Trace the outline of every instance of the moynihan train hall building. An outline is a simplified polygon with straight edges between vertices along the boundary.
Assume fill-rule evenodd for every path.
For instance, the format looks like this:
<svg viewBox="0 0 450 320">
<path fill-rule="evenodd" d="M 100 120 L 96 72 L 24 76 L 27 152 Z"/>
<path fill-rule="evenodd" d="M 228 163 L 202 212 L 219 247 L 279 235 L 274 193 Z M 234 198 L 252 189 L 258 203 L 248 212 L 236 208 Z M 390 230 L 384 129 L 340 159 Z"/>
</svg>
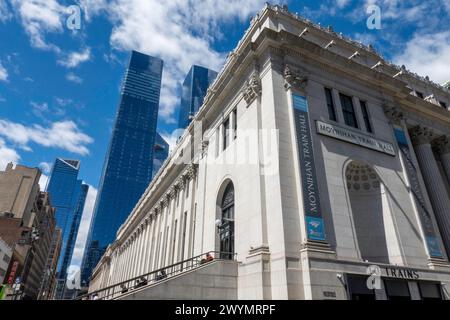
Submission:
<svg viewBox="0 0 450 320">
<path fill-rule="evenodd" d="M 370 46 L 366 46 L 291 13 L 284 7 L 267 5 L 254 19 L 207 93 L 204 103 L 164 164 L 120 229 L 91 276 L 89 294 L 105 299 L 358 299 L 450 299 L 450 93 L 449 84 L 439 84 L 387 61 Z"/>
</svg>

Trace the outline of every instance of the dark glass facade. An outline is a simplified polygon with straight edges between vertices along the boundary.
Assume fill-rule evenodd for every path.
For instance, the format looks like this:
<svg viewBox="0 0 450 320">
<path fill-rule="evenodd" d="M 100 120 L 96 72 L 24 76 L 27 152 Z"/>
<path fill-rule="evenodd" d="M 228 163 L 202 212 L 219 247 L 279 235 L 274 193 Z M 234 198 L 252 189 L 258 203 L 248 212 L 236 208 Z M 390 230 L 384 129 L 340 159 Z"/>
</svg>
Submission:
<svg viewBox="0 0 450 320">
<path fill-rule="evenodd" d="M 178 127 L 184 129 L 190 124 L 193 117 L 198 111 L 201 106 L 206 95 L 207 90 L 217 76 L 217 72 L 200 66 L 194 65 L 191 68 L 183 83 L 181 96 L 181 100 Z"/>
<path fill-rule="evenodd" d="M 156 136 L 154 151 L 153 164 L 153 172 L 152 177 L 154 177 L 159 170 L 166 159 L 167 159 L 169 150 L 169 146 L 167 142 L 163 139 L 159 133 L 157 133 Z"/>
<path fill-rule="evenodd" d="M 47 187 L 47 192 L 49 192 L 52 205 L 56 208 L 56 222 L 62 233 L 62 238 L 60 256 L 58 262 L 57 271 L 58 285 L 56 289 L 56 299 L 62 298 L 65 286 L 65 281 L 67 274 L 67 270 L 70 265 L 81 219 L 89 186 L 83 183 L 78 178 L 80 163 L 78 160 L 73 160 L 57 158 L 54 163 Z"/>
<path fill-rule="evenodd" d="M 130 213 L 149 184 L 152 177 L 158 112 L 163 64 L 163 60 L 134 51 L 131 55 L 130 62 L 123 81 L 119 105 L 117 111 L 111 139 L 105 160 L 92 220 L 85 250 L 82 266 L 82 284 L 87 284 L 92 271 L 109 244 L 115 239 L 117 230 Z"/>
</svg>

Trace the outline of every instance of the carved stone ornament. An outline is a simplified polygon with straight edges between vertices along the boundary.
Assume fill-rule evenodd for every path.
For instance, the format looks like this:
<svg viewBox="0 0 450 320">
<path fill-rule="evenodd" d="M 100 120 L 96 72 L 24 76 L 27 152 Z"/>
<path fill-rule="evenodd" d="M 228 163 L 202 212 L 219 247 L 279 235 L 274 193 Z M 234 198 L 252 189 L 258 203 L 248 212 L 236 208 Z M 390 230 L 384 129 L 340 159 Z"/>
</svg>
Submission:
<svg viewBox="0 0 450 320">
<path fill-rule="evenodd" d="M 410 130 L 410 136 L 413 144 L 416 145 L 420 145 L 430 143 L 435 137 L 433 132 L 430 128 L 419 125 Z"/>
<path fill-rule="evenodd" d="M 182 176 L 179 178 L 178 179 L 176 183 L 177 188 L 180 190 L 184 190 L 185 186 L 185 180 L 183 176 Z"/>
<path fill-rule="evenodd" d="M 286 65 L 284 71 L 285 87 L 286 89 L 293 88 L 303 90 L 307 87 L 308 78 L 305 73 L 298 70 L 294 70 L 288 65 Z"/>
<path fill-rule="evenodd" d="M 195 177 L 197 172 L 197 166 L 194 164 L 190 164 L 186 172 L 186 177 L 189 179 L 191 179 Z"/>
<path fill-rule="evenodd" d="M 209 143 L 209 141 L 205 140 L 203 140 L 201 145 L 201 149 L 202 157 L 206 155 L 208 149 Z"/>
<path fill-rule="evenodd" d="M 176 192 L 176 188 L 175 186 L 171 186 L 168 190 L 168 195 L 171 199 L 175 198 Z"/>
<path fill-rule="evenodd" d="M 259 96 L 261 95 L 262 90 L 261 86 L 261 82 L 257 74 L 255 72 L 246 83 L 245 83 L 243 91 L 243 97 L 247 104 L 249 104 L 255 99 Z"/>
<path fill-rule="evenodd" d="M 386 116 L 391 122 L 398 123 L 402 120 L 406 118 L 405 117 L 403 113 L 399 108 L 392 106 L 384 105 L 383 108 L 384 112 Z"/>
</svg>

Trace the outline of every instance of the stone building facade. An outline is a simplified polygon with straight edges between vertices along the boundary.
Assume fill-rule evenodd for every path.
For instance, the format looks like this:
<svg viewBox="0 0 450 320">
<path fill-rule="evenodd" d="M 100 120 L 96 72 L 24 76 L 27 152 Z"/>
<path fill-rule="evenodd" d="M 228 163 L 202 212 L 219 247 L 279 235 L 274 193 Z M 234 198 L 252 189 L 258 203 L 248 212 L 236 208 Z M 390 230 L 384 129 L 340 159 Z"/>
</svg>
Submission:
<svg viewBox="0 0 450 320">
<path fill-rule="evenodd" d="M 440 299 L 447 298 L 450 284 L 450 196 L 450 92 L 448 88 L 388 62 L 371 47 L 363 45 L 293 14 L 284 7 L 267 5 L 254 19 L 209 90 L 201 109 L 118 233 L 116 241 L 110 246 L 93 273 L 90 292 L 116 285 L 127 280 L 210 251 L 232 251 L 238 265 L 237 298 L 242 299 Z M 221 298 L 219 290 L 216 295 L 203 298 Z"/>
<path fill-rule="evenodd" d="M 31 168 L 10 163 L 4 171 L 0 171 L 0 236 L 12 249 L 12 253 L 3 283 L 8 285 L 7 299 L 38 299 L 40 294 L 47 269 L 47 261 L 50 251 L 56 223 L 55 218 L 55 208 L 51 206 L 49 193 L 40 191 L 39 180 L 42 172 L 37 168 Z M 12 288 L 14 284 L 19 285 L 13 296 Z"/>
</svg>

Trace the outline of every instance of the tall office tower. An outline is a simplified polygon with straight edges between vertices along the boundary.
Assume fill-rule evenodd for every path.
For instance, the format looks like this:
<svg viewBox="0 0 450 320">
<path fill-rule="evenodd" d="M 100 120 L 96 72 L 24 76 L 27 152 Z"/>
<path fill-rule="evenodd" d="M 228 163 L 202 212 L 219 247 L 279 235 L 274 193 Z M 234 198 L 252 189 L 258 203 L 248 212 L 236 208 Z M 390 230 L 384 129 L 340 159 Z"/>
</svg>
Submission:
<svg viewBox="0 0 450 320">
<path fill-rule="evenodd" d="M 183 83 L 181 97 L 181 102 L 179 116 L 179 122 L 178 124 L 179 128 L 185 129 L 189 124 L 201 106 L 206 95 L 207 89 L 217 76 L 217 72 L 200 66 L 194 65 L 191 68 Z"/>
<path fill-rule="evenodd" d="M 152 179 L 156 174 L 159 170 L 168 156 L 169 150 L 169 145 L 159 133 L 157 133 L 156 136 L 154 151 L 153 164 L 153 168 Z"/>
<path fill-rule="evenodd" d="M 52 169 L 51 175 L 47 186 L 47 190 L 50 194 L 52 204 L 56 209 L 56 216 L 57 226 L 62 230 L 62 236 L 61 253 L 58 261 L 57 272 L 57 286 L 55 295 L 56 299 L 62 299 L 64 294 L 67 271 L 72 258 L 75 243 L 88 189 L 88 186 L 82 183 L 78 178 L 80 166 L 80 161 L 57 158 Z"/>
<path fill-rule="evenodd" d="M 157 121 L 160 95 L 163 60 L 133 51 L 129 63 L 122 86 L 121 95 L 111 139 L 108 151 L 105 160 L 97 198 L 82 265 L 82 284 L 87 284 L 92 270 L 107 247 L 114 239 L 118 229 L 130 213 L 150 182 L 152 177 Z"/>
</svg>

